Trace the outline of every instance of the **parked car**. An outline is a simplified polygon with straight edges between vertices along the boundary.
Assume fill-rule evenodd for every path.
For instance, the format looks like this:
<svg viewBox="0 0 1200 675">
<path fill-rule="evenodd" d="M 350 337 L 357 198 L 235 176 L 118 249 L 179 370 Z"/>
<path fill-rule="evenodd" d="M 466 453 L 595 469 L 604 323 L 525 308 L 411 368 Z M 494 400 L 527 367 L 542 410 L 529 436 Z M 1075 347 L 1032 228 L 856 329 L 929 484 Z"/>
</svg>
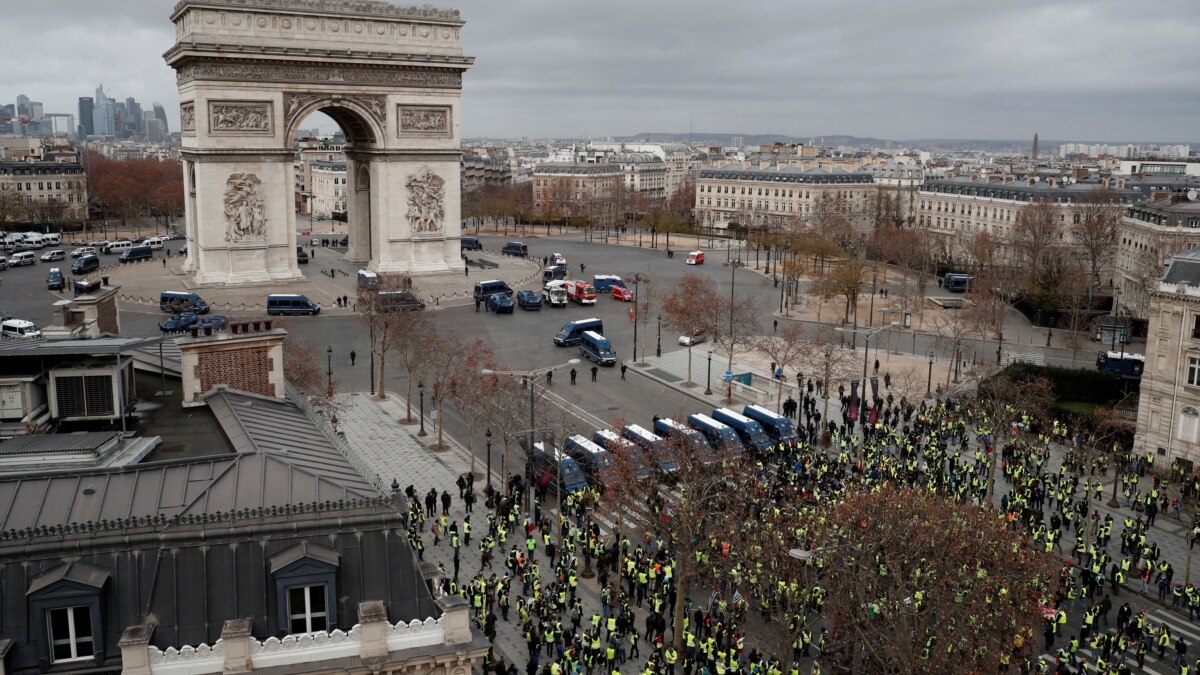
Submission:
<svg viewBox="0 0 1200 675">
<path fill-rule="evenodd" d="M 59 249 L 56 249 L 45 252 L 40 258 L 41 262 L 51 262 L 65 260 L 66 256 L 65 252 Z"/>
<path fill-rule="evenodd" d="M 97 253 L 97 249 L 92 246 L 80 246 L 72 251 L 70 255 L 73 258 L 78 258 L 87 255 L 94 255 Z"/>
<path fill-rule="evenodd" d="M 706 341 L 707 336 L 704 330 L 698 330 L 689 335 L 681 335 L 678 340 L 678 344 L 685 346 L 693 346 Z"/>
<path fill-rule="evenodd" d="M 502 254 L 507 255 L 521 257 L 528 257 L 528 246 L 522 242 L 512 241 L 505 244 L 502 249 Z"/>
<path fill-rule="evenodd" d="M 194 325 L 198 325 L 200 320 L 199 316 L 193 313 L 181 313 L 183 314 L 174 315 L 159 324 L 160 330 L 164 333 L 184 332 Z"/>
<path fill-rule="evenodd" d="M 86 241 L 77 239 L 78 240 L 73 240 L 68 243 L 73 246 L 85 246 L 89 244 Z"/>
<path fill-rule="evenodd" d="M 487 303 L 488 310 L 497 313 L 513 313 L 515 304 L 511 297 L 501 294 L 489 296 Z"/>
<path fill-rule="evenodd" d="M 562 254 L 558 252 L 554 252 L 550 257 L 550 265 L 560 265 L 564 266 L 567 265 L 567 261 L 566 257 Z"/>
<path fill-rule="evenodd" d="M 297 245 L 297 264 L 308 264 L 310 260 L 308 253 L 304 249 L 304 247 Z"/>
<path fill-rule="evenodd" d="M 477 237 L 471 236 L 464 236 L 460 238 L 460 250 L 482 250 L 483 248 L 481 241 Z"/>
<path fill-rule="evenodd" d="M 542 305 L 542 300 L 539 294 L 530 290 L 523 290 L 516 293 L 516 298 L 518 306 L 526 310 L 540 310 Z"/>
<path fill-rule="evenodd" d="M 632 302 L 634 293 L 632 289 L 627 288 L 623 286 L 612 286 L 610 292 L 612 299 L 627 302 Z"/>
</svg>

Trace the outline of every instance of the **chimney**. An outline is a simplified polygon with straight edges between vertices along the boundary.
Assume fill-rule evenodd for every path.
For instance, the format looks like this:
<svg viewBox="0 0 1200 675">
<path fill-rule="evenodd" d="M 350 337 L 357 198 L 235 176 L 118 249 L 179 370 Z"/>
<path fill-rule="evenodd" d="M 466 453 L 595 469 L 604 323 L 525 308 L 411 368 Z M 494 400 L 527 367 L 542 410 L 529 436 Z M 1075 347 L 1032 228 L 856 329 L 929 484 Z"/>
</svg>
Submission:
<svg viewBox="0 0 1200 675">
<path fill-rule="evenodd" d="M 234 390 L 282 400 L 286 397 L 283 369 L 283 344 L 288 332 L 283 329 L 251 331 L 248 323 L 241 322 L 228 334 L 213 333 L 208 325 L 200 336 L 193 326 L 190 336 L 177 340 L 181 354 L 183 403 L 184 407 L 204 406 L 204 396 L 221 385 Z"/>
<path fill-rule="evenodd" d="M 1053 188 L 1057 187 L 1057 177 L 1053 176 L 1049 176 L 1047 180 L 1049 187 Z"/>
<path fill-rule="evenodd" d="M 1029 186 L 1033 186 L 1036 182 L 1036 177 L 1032 175 L 1028 175 L 1027 177 L 1026 175 L 1026 185 Z"/>
<path fill-rule="evenodd" d="M 1100 179 L 1101 186 L 1105 189 L 1109 188 L 1110 182 L 1110 175 L 1102 175 Z"/>
<path fill-rule="evenodd" d="M 1076 180 L 1082 179 L 1087 177 L 1089 173 L 1087 168 L 1079 166 L 1073 168 L 1073 175 Z"/>
</svg>

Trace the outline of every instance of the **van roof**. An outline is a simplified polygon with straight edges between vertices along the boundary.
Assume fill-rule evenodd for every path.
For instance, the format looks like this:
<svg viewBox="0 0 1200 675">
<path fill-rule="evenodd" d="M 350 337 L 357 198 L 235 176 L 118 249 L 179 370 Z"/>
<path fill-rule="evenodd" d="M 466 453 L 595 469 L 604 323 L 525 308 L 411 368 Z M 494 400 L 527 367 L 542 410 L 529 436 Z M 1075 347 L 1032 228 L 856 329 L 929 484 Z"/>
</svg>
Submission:
<svg viewBox="0 0 1200 675">
<path fill-rule="evenodd" d="M 754 421 L 740 413 L 739 413 L 727 408 L 714 409 L 714 413 L 719 412 L 724 415 L 726 415 L 742 423 Z"/>
<path fill-rule="evenodd" d="M 622 278 L 618 275 L 606 274 L 598 274 L 594 275 L 594 279 L 614 279 L 619 280 Z"/>
<path fill-rule="evenodd" d="M 703 252 L 698 250 L 694 250 L 696 251 L 691 251 L 690 250 L 689 255 L 703 255 Z"/>
<path fill-rule="evenodd" d="M 565 287 L 565 281 L 561 280 L 554 280 L 546 283 L 544 286 L 545 289 L 556 288 L 560 288 Z"/>
<path fill-rule="evenodd" d="M 590 322 L 600 322 L 600 319 L 593 317 L 594 318 L 575 320 L 568 323 L 577 325 Z"/>
<path fill-rule="evenodd" d="M 658 422 L 662 422 L 666 426 L 673 428 L 679 431 L 690 431 L 690 429 L 685 425 L 671 418 L 660 418 Z"/>
<path fill-rule="evenodd" d="M 584 335 L 589 336 L 590 339 L 600 341 L 607 341 L 605 337 L 602 335 L 590 330 L 586 330 L 588 331 L 584 331 Z"/>
<path fill-rule="evenodd" d="M 270 294 L 266 297 L 271 298 L 303 298 L 308 299 L 302 294 Z"/>
<path fill-rule="evenodd" d="M 662 440 L 657 435 L 637 424 L 631 424 L 624 427 L 633 433 L 643 437 L 646 441 Z"/>
<path fill-rule="evenodd" d="M 746 406 L 746 409 L 751 409 L 758 413 L 771 419 L 785 419 L 784 417 L 767 409 L 757 405 L 752 404 Z"/>
<path fill-rule="evenodd" d="M 574 435 L 567 438 L 572 442 L 582 449 L 592 454 L 597 454 L 606 453 L 606 450 L 582 435 Z"/>
<path fill-rule="evenodd" d="M 690 416 L 705 424 L 713 426 L 715 428 L 720 429 L 729 428 L 727 425 L 711 417 L 702 413 L 697 413 Z"/>
<path fill-rule="evenodd" d="M 3 321 L 1 325 L 10 326 L 16 328 L 28 328 L 36 326 L 32 321 L 17 319 L 8 319 Z"/>
<path fill-rule="evenodd" d="M 361 277 L 365 277 L 369 278 L 379 276 L 375 272 L 368 269 L 359 269 L 357 274 Z"/>
<path fill-rule="evenodd" d="M 503 280 L 492 279 L 494 280 L 486 280 L 477 282 L 476 285 L 481 285 L 497 283 L 504 283 Z"/>
</svg>

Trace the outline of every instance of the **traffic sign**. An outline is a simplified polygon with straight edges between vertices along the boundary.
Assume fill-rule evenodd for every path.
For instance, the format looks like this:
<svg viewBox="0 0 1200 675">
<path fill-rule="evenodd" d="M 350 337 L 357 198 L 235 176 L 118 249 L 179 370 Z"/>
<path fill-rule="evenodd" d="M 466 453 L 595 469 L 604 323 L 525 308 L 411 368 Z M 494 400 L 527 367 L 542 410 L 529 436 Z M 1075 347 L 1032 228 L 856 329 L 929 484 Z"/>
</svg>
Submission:
<svg viewBox="0 0 1200 675">
<path fill-rule="evenodd" d="M 723 378 L 725 382 L 729 382 L 732 380 L 733 376 L 732 372 L 728 370 L 724 372 L 724 374 Z"/>
</svg>

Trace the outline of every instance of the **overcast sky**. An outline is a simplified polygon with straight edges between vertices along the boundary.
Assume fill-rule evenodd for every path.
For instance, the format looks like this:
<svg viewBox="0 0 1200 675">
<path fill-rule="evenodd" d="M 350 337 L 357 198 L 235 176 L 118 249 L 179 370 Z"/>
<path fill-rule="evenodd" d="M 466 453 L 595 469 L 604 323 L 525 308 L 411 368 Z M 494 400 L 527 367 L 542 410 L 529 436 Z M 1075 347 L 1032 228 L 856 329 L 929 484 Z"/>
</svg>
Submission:
<svg viewBox="0 0 1200 675">
<path fill-rule="evenodd" d="M 777 133 L 804 137 L 843 134 L 894 139 L 945 138 L 1041 139 L 1186 142 L 1200 141 L 1200 4 L 1197 0 L 1002 0 L 866 0 L 841 2 L 798 0 L 460 0 L 455 4 L 467 22 L 462 34 L 464 50 L 477 61 L 464 78 L 462 128 L 464 137 L 599 137 L 647 132 Z M 147 108 L 156 100 L 167 106 L 173 132 L 178 130 L 178 97 L 172 72 L 160 57 L 174 42 L 168 16 L 176 0 L 11 0 L 5 3 L 0 30 L 4 66 L 0 74 L 0 103 L 14 102 L 19 93 L 44 103 L 46 112 L 76 112 L 78 96 L 90 96 L 98 83 L 119 100 L 132 95 Z"/>
</svg>

